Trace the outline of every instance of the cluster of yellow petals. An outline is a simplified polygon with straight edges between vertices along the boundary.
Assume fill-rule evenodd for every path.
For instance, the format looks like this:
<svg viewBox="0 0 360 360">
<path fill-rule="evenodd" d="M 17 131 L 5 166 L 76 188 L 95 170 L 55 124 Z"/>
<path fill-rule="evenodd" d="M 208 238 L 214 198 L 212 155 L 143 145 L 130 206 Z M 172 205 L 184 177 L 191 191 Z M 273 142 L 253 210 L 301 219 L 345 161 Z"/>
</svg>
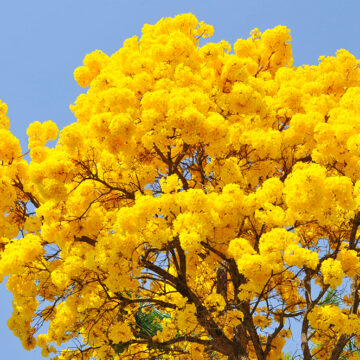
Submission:
<svg viewBox="0 0 360 360">
<path fill-rule="evenodd" d="M 127 38 L 120 50 L 109 56 L 98 50 L 86 56 L 81 67 L 74 70 L 75 81 L 86 90 L 70 108 L 78 120 L 60 131 L 52 121 L 36 122 L 27 127 L 31 162 L 24 160 L 19 141 L 11 134 L 6 103 L 0 102 L 0 280 L 9 275 L 8 288 L 14 295 L 14 312 L 8 324 L 27 350 L 39 345 L 43 354 L 57 360 L 86 359 L 154 358 L 159 355 L 164 359 L 226 359 L 240 350 L 251 359 L 283 359 L 282 350 L 290 333 L 287 319 L 305 316 L 311 327 L 317 331 L 312 340 L 324 359 L 337 345 L 330 333 L 360 335 L 360 322 L 354 304 L 360 271 L 358 240 L 360 217 L 360 62 L 345 50 L 339 50 L 335 57 L 322 57 L 318 66 L 293 66 L 290 30 L 283 25 L 261 32 L 255 28 L 248 39 L 238 39 L 232 48 L 228 42 L 211 43 L 200 40 L 213 35 L 213 28 L 190 14 L 161 19 L 156 25 L 144 25 L 141 37 Z M 345 306 L 312 304 L 310 286 L 318 292 L 343 286 Z M 155 308 L 165 315 L 151 335 L 139 327 L 138 317 L 150 314 Z M 75 337 L 83 344 L 77 349 L 58 350 Z M 45 321 L 49 324 L 47 332 L 36 336 L 37 324 Z M 351 278 L 352 286 L 346 286 L 346 277 Z M 268 335 L 277 327 L 276 336 Z"/>
</svg>

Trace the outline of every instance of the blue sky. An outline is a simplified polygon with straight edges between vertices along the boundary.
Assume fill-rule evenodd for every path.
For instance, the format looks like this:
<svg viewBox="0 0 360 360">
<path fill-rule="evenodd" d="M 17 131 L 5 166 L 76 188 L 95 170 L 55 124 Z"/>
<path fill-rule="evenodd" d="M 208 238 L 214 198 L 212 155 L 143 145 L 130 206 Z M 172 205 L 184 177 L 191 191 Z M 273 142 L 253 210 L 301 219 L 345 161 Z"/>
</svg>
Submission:
<svg viewBox="0 0 360 360">
<path fill-rule="evenodd" d="M 291 30 L 294 61 L 295 65 L 316 64 L 320 55 L 334 55 L 337 49 L 344 48 L 360 58 L 359 40 L 360 24 L 358 17 L 360 6 L 359 0 L 348 1 L 324 0 L 281 1 L 277 0 L 224 0 L 220 1 L 206 0 L 183 0 L 179 1 L 165 0 L 115 0 L 70 0 L 48 1 L 39 0 L 25 1 L 26 0 L 1 1 L 0 40 L 0 99 L 8 104 L 12 131 L 20 140 L 25 151 L 27 142 L 26 129 L 30 123 L 37 120 L 42 122 L 50 119 L 56 122 L 60 129 L 75 120 L 68 107 L 82 91 L 73 80 L 73 70 L 80 65 L 85 54 L 99 48 L 110 55 L 120 47 L 125 39 L 134 35 L 140 35 L 143 23 L 154 23 L 162 17 L 172 16 L 182 13 L 192 12 L 200 19 L 214 26 L 216 32 L 210 41 L 228 40 L 231 44 L 238 38 L 248 38 L 250 30 L 257 26 L 261 31 L 280 24 L 288 26 Z M 11 298 L 3 283 L 0 287 L 0 337 L 1 359 L 25 360 L 42 359 L 39 351 L 25 352 L 20 343 L 7 328 L 6 321 L 11 313 Z"/>
</svg>

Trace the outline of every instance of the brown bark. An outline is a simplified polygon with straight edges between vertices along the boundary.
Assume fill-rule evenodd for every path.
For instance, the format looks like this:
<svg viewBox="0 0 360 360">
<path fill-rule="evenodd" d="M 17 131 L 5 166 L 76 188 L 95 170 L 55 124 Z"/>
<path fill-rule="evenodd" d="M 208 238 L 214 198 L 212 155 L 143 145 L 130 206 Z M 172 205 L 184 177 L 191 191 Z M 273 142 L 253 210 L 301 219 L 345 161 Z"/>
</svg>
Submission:
<svg viewBox="0 0 360 360">
<path fill-rule="evenodd" d="M 217 269 L 217 293 L 223 296 L 226 301 L 227 298 L 227 272 L 226 268 L 224 264 L 221 264 Z"/>
<path fill-rule="evenodd" d="M 233 349 L 234 347 L 234 353 L 229 356 L 229 360 L 249 360 L 247 353 L 248 338 L 246 333 L 246 329 L 244 324 L 240 324 L 240 325 L 234 328 L 234 339 L 233 337 L 234 344 Z M 227 273 L 226 262 L 222 262 L 217 270 L 217 293 L 223 296 L 223 297 L 227 302 L 227 292 L 228 288 L 227 279 Z"/>
</svg>

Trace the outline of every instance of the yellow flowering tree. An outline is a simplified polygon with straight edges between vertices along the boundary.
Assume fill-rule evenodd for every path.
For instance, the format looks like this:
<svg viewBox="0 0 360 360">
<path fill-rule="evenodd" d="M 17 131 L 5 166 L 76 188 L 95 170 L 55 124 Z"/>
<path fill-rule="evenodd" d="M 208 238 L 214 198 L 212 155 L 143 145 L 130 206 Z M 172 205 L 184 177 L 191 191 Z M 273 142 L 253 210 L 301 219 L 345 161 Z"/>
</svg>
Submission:
<svg viewBox="0 0 360 360">
<path fill-rule="evenodd" d="M 7 277 L 7 286 L 14 296 L 14 311 L 7 324 L 27 350 L 39 345 L 43 355 L 58 359 L 219 359 L 246 360 L 285 359 L 282 349 L 291 335 L 290 326 L 296 320 L 301 322 L 301 334 L 297 340 L 304 359 L 355 359 L 357 355 L 351 349 L 360 345 L 359 287 L 360 210 L 360 62 L 346 50 L 339 50 L 335 57 L 321 57 L 318 66 L 293 67 L 290 32 L 284 25 L 262 32 L 255 28 L 249 38 L 236 40 L 233 49 L 228 42 L 206 43 L 203 39 L 212 35 L 214 29 L 188 14 L 160 20 L 156 25 L 144 25 L 141 38 L 126 39 L 122 48 L 110 57 L 99 50 L 85 56 L 84 65 L 75 70 L 75 80 L 88 91 L 79 96 L 72 108 L 77 121 L 60 131 L 52 121 L 35 122 L 27 129 L 31 161 L 25 160 L 18 140 L 10 132 L 6 105 L 0 102 L 0 250 L 0 279 Z M 327 291 L 339 288 L 343 297 L 340 304 L 323 304 Z M 163 315 L 151 317 L 156 331 L 144 331 L 138 325 L 140 319 L 155 312 Z M 57 140 L 55 147 L 45 145 L 49 140 Z"/>
</svg>

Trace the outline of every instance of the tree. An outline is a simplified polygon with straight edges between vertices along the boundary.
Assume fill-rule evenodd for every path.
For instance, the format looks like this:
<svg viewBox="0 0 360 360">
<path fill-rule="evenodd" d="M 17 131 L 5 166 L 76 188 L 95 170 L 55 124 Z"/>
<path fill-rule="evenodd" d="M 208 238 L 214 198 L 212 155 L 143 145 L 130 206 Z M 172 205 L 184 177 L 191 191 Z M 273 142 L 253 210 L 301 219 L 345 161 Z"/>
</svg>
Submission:
<svg viewBox="0 0 360 360">
<path fill-rule="evenodd" d="M 282 351 L 295 321 L 301 322 L 301 335 L 298 341 L 304 359 L 356 359 L 360 341 L 359 297 L 360 151 L 360 62 L 345 50 L 339 50 L 335 57 L 321 57 L 318 66 L 293 66 L 289 30 L 281 25 L 262 33 L 256 28 L 249 38 L 236 40 L 233 53 L 228 42 L 206 43 L 203 39 L 212 35 L 213 28 L 189 14 L 160 20 L 156 25 L 145 25 L 140 39 L 134 37 L 125 41 L 123 47 L 110 57 L 99 51 L 86 55 L 83 66 L 75 70 L 75 80 L 88 91 L 79 96 L 72 108 L 77 121 L 60 131 L 52 121 L 32 123 L 27 130 L 31 161 L 26 161 L 16 138 L 10 132 L 5 103 L 0 104 L 1 249 L 0 278 L 8 276 L 7 285 L 14 296 L 14 311 L 8 324 L 25 348 L 42 347 L 44 355 L 53 354 L 55 359 L 256 359 L 286 359 Z M 332 289 L 340 298 L 339 302 L 329 301 Z M 46 146 L 48 140 L 57 140 L 56 146 Z M 46 333 L 36 334 L 47 322 Z M 58 355 L 56 347 L 69 347 Z"/>
</svg>

